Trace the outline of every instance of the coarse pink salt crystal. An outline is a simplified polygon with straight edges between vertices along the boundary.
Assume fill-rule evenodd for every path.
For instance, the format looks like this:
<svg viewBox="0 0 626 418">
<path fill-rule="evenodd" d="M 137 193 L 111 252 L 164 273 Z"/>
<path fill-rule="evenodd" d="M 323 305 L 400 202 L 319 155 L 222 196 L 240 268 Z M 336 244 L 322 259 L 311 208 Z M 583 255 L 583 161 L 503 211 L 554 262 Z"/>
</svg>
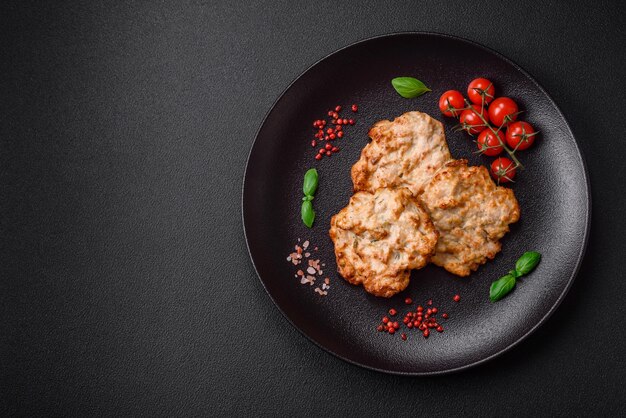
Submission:
<svg viewBox="0 0 626 418">
<path fill-rule="evenodd" d="M 317 259 L 319 260 L 310 260 L 308 261 L 308 265 L 312 267 L 317 270 L 321 269 L 320 268 L 320 264 L 319 261 L 321 260 Z"/>
<path fill-rule="evenodd" d="M 306 284 L 313 285 L 315 281 L 315 277 L 309 275 L 302 278 L 301 281 L 302 284 Z"/>
</svg>

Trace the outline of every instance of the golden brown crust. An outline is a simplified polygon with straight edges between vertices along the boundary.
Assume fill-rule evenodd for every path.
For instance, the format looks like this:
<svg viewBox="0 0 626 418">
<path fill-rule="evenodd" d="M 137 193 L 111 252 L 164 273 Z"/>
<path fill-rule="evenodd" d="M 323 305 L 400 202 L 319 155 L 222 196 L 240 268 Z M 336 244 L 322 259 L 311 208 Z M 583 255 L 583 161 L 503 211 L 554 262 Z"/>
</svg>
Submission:
<svg viewBox="0 0 626 418">
<path fill-rule="evenodd" d="M 359 192 L 352 196 L 348 205 L 332 217 L 329 234 L 334 243 L 338 272 L 349 282 L 356 285 L 362 284 L 367 292 L 379 296 L 390 297 L 406 288 L 409 282 L 410 270 L 424 267 L 433 255 L 437 240 L 439 235 L 425 210 L 407 188 L 391 189 L 378 189 L 375 193 Z"/>
<path fill-rule="evenodd" d="M 352 166 L 351 174 L 354 186 L 354 191 L 365 191 L 374 192 L 377 188 L 390 187 L 406 187 L 415 195 L 419 194 L 425 185 L 442 165 L 451 159 L 445 138 L 444 128 L 442 124 L 425 113 L 414 111 L 405 113 L 392 121 L 386 120 L 380 121 L 374 124 L 368 134 L 372 140 L 362 151 L 360 159 Z"/>
<path fill-rule="evenodd" d="M 520 216 L 520 208 L 512 190 L 507 188 L 496 186 L 485 166 L 467 167 L 467 160 L 456 160 L 448 163 L 440 170 L 426 186 L 420 198 L 440 234 L 436 249 L 436 253 L 432 258 L 432 262 L 459 276 L 466 276 L 497 254 L 501 249 L 500 239 L 509 231 L 509 224 L 517 222 Z"/>
</svg>

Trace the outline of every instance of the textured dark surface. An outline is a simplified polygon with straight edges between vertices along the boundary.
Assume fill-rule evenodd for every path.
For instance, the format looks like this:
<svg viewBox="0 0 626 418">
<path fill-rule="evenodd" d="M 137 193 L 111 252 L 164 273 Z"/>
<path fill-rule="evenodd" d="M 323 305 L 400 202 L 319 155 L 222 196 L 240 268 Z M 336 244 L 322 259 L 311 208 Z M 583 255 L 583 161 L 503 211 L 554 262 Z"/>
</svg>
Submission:
<svg viewBox="0 0 626 418">
<path fill-rule="evenodd" d="M 435 2 L 346 5 L 326 1 L 294 7 L 284 3 L 201 4 L 182 2 L 148 4 L 28 5 L 2 4 L 0 25 L 0 415 L 145 416 L 198 415 L 421 415 L 591 415 L 622 413 L 624 397 L 625 290 L 623 193 L 625 130 L 621 120 L 624 95 L 625 8 L 616 2 L 545 2 L 531 8 L 514 2 L 465 3 Z M 314 346 L 287 323 L 264 292 L 247 255 L 240 218 L 240 190 L 247 153 L 265 113 L 287 85 L 313 62 L 342 46 L 367 37 L 400 30 L 437 31 L 467 37 L 499 51 L 523 67 L 545 87 L 566 116 L 586 158 L 592 183 L 593 217 L 588 251 L 579 275 L 564 302 L 551 319 L 525 342 L 495 361 L 463 373 L 435 378 L 405 378 L 364 370 L 341 361 Z"/>
<path fill-rule="evenodd" d="M 589 218 L 589 193 L 583 162 L 566 123 L 548 96 L 518 68 L 496 54 L 474 44 L 447 36 L 413 33 L 374 38 L 346 48 L 315 65 L 293 84 L 277 103 L 261 128 L 251 153 L 245 176 L 243 199 L 244 227 L 255 266 L 268 292 L 291 321 L 316 343 L 345 359 L 376 369 L 399 373 L 425 374 L 456 370 L 495 356 L 521 339 L 537 326 L 560 301 L 581 261 Z M 526 167 L 512 187 L 519 202 L 522 216 L 503 240 L 503 252 L 468 278 L 461 279 L 434 266 L 413 272 L 409 288 L 390 299 L 374 297 L 338 278 L 332 243 L 328 234 L 331 217 L 347 204 L 353 190 L 350 169 L 368 142 L 367 132 L 376 121 L 397 116 L 410 110 L 420 110 L 442 120 L 451 154 L 454 158 L 467 158 L 472 165 L 489 164 L 493 159 L 475 154 L 476 146 L 465 132 L 455 132 L 456 119 L 441 117 L 438 105 L 440 95 L 451 88 L 463 88 L 479 74 L 496 83 L 498 95 L 515 98 L 524 112 L 522 116 L 542 133 L 532 148 L 518 155 Z M 431 299 L 441 311 L 451 314 L 450 320 L 442 322 L 446 330 L 443 336 L 435 334 L 426 342 L 415 330 L 401 329 L 410 336 L 407 342 L 376 332 L 375 327 L 390 307 L 406 312 L 404 300 L 407 296 L 422 304 Z M 318 162 L 310 142 L 313 131 L 311 121 L 324 116 L 327 109 L 338 103 L 347 108 L 354 102 L 359 103 L 359 112 L 342 111 L 343 118 L 356 117 L 356 123 L 343 129 L 345 136 L 334 141 L 342 151 Z M 329 296 L 322 299 L 293 277 L 298 268 L 285 260 L 300 237 L 320 248 L 311 257 L 325 263 L 325 274 L 317 278 L 317 287 L 327 275 L 331 281 Z M 520 281 L 518 292 L 496 305 L 488 300 L 490 284 L 512 268 L 519 256 L 530 249 L 541 252 L 543 260 L 530 278 Z M 317 167 L 320 180 L 319 189 L 313 202 L 317 217 L 311 230 L 300 221 L 302 178 L 308 167 Z M 433 92 L 413 101 L 398 96 L 388 81 L 399 75 L 418 75 Z M 452 300 L 454 294 L 462 295 L 462 303 L 456 304 Z"/>
</svg>

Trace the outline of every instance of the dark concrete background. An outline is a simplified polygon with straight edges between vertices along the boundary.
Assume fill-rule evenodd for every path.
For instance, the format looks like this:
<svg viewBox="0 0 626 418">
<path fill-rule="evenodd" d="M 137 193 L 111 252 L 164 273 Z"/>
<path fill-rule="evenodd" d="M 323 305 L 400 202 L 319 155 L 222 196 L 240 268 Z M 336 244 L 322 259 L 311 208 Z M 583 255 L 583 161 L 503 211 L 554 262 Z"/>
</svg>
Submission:
<svg viewBox="0 0 626 418">
<path fill-rule="evenodd" d="M 0 10 L 0 415 L 30 416 L 381 416 L 539 416 L 584 416 L 624 413 L 625 340 L 624 207 L 625 98 L 626 8 L 619 3 L 550 1 L 525 4 L 518 2 L 301 2 L 161 2 L 3 3 Z M 567 117 L 586 159 L 592 184 L 593 210 L 591 237 L 583 267 L 563 305 L 537 333 L 498 360 L 462 373 L 434 378 L 411 378 L 385 375 L 346 364 L 314 346 L 287 323 L 265 294 L 248 257 L 241 224 L 240 192 L 246 157 L 264 115 L 287 85 L 313 62 L 343 46 L 374 35 L 413 30 L 442 32 L 468 38 L 497 50 L 527 70 L 546 88 Z"/>
</svg>

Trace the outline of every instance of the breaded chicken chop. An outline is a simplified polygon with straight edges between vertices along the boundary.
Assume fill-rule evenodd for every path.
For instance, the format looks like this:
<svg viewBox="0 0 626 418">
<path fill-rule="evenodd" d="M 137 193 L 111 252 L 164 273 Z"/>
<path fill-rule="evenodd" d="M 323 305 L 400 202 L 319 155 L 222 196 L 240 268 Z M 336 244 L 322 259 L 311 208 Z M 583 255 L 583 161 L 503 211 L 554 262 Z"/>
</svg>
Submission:
<svg viewBox="0 0 626 418">
<path fill-rule="evenodd" d="M 406 187 L 415 195 L 421 193 L 425 184 L 430 180 L 438 169 L 451 159 L 442 123 L 421 112 L 414 111 L 403 114 L 392 121 L 385 120 L 377 122 L 370 130 L 368 134 L 372 140 L 362 151 L 359 161 L 352 166 L 351 174 L 354 185 L 354 191 L 365 191 L 374 192 L 377 188 L 388 187 L 392 188 L 401 187 Z"/>
<path fill-rule="evenodd" d="M 496 186 L 485 166 L 467 167 L 467 160 L 455 160 L 446 164 L 425 187 L 420 199 L 440 234 L 435 253 L 431 260 L 434 264 L 444 267 L 447 271 L 460 276 L 467 276 L 488 260 L 493 258 L 501 249 L 500 239 L 509 231 L 509 224 L 517 222 L 520 216 L 520 208 L 512 190 L 507 188 Z"/>
<path fill-rule="evenodd" d="M 349 282 L 356 285 L 362 284 L 366 291 L 377 296 L 390 297 L 406 288 L 409 282 L 410 269 L 418 269 L 425 266 L 434 252 L 438 234 L 426 212 L 408 189 L 404 188 L 393 189 L 383 188 L 372 193 L 366 192 L 357 192 L 351 198 L 348 205 L 332 217 L 329 234 L 334 243 L 339 274 Z"/>
</svg>

